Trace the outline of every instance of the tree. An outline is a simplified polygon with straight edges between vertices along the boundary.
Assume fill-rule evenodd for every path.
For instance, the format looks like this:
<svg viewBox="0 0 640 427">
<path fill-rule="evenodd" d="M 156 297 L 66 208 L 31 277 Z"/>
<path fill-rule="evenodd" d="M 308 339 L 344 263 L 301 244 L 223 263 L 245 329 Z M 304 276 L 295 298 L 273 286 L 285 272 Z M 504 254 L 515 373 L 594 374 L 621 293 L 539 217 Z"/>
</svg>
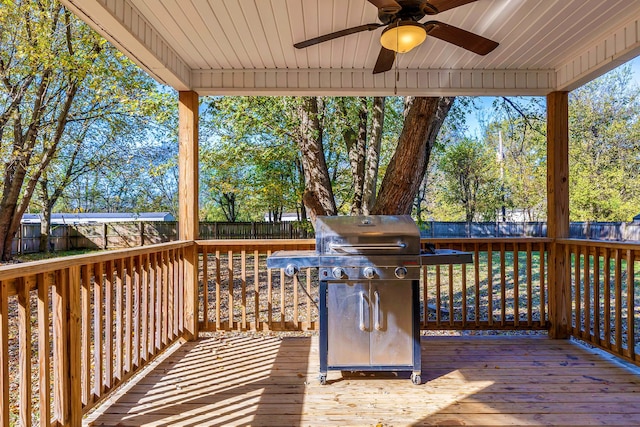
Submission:
<svg viewBox="0 0 640 427">
<path fill-rule="evenodd" d="M 87 26 L 78 20 L 55 0 L 43 0 L 36 2 L 3 0 L 0 16 L 0 69 L 2 96 L 0 100 L 0 151 L 5 166 L 0 203 L 0 258 L 10 259 L 12 240 L 39 184 L 48 187 L 50 166 L 55 163 L 63 147 L 76 144 L 83 131 L 77 133 L 74 129 L 99 118 L 113 117 L 135 111 L 146 111 L 138 95 L 151 86 L 151 80 Z"/>
<path fill-rule="evenodd" d="M 479 215 L 486 219 L 494 219 L 501 199 L 498 177 L 494 159 L 490 152 L 478 142 L 470 139 L 464 139 L 455 144 L 447 147 L 439 165 L 444 174 L 446 185 L 445 199 L 452 203 L 459 203 L 464 209 L 464 216 L 467 223 L 473 222 Z"/>
<path fill-rule="evenodd" d="M 640 130 L 640 88 L 633 83 L 632 69 L 628 66 L 622 66 L 574 91 L 570 95 L 569 111 L 570 125 L 570 218 L 575 221 L 595 220 L 602 221 L 629 221 L 638 213 L 640 204 Z"/>
</svg>

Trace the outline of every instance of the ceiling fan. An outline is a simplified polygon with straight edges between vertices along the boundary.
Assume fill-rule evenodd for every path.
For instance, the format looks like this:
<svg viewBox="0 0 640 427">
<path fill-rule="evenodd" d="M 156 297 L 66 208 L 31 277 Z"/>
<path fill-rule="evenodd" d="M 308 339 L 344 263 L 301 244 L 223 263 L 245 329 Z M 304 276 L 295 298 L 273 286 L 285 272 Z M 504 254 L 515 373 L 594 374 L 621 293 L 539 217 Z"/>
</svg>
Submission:
<svg viewBox="0 0 640 427">
<path fill-rule="evenodd" d="M 392 68 L 396 57 L 396 53 L 405 53 L 418 46 L 424 42 L 428 35 L 450 43 L 480 55 L 486 55 L 495 49 L 499 43 L 457 27 L 433 20 L 422 23 L 418 22 L 426 16 L 431 16 L 478 0 L 366 0 L 378 8 L 378 17 L 381 23 L 370 23 L 327 34 L 294 44 L 294 47 L 300 49 L 345 36 L 365 31 L 372 31 L 382 26 L 386 26 L 380 37 L 381 49 L 373 70 L 374 74 L 385 72 Z"/>
</svg>

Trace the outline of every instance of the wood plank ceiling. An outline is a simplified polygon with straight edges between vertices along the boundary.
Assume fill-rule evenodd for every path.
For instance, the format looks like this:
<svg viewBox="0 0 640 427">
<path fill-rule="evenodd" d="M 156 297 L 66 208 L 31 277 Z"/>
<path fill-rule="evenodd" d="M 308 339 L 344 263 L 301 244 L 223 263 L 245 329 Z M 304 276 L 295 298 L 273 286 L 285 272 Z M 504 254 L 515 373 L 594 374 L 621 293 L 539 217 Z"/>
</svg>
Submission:
<svg viewBox="0 0 640 427">
<path fill-rule="evenodd" d="M 364 0 L 61 0 L 64 4 L 101 33 L 158 80 L 180 90 L 194 90 L 203 95 L 232 94 L 316 94 L 339 95 L 373 94 L 458 95 L 543 95 L 555 90 L 570 90 L 640 54 L 640 0 L 482 0 L 438 14 L 435 19 L 487 37 L 501 44 L 484 58 L 432 37 L 409 53 L 399 55 L 396 69 L 375 76 L 371 73 L 380 48 L 379 39 L 382 28 L 355 34 L 300 50 L 294 48 L 293 43 L 334 31 L 378 21 L 376 7 Z"/>
</svg>

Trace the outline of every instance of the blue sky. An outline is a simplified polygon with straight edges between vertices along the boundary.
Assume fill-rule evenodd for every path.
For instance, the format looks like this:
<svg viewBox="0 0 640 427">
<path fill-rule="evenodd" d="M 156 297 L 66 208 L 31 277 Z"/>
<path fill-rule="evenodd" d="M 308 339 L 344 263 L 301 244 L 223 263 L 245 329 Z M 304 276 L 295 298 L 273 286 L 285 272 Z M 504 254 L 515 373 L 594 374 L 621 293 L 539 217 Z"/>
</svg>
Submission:
<svg viewBox="0 0 640 427">
<path fill-rule="evenodd" d="M 481 139 L 482 137 L 480 122 L 484 116 L 485 119 L 491 114 L 492 104 L 496 97 L 486 97 L 476 97 L 474 100 L 478 109 L 470 112 L 466 114 L 466 120 L 468 129 L 466 133 L 469 137 Z M 640 85 L 640 56 L 628 62 L 631 64 L 636 83 L 636 84 Z"/>
</svg>

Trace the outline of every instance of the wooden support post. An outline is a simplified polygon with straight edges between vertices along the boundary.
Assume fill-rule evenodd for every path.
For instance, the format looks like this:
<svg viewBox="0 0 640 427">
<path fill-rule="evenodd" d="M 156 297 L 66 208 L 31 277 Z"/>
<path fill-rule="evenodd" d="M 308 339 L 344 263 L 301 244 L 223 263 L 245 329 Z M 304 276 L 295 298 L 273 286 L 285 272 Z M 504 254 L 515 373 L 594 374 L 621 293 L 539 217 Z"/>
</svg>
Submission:
<svg viewBox="0 0 640 427">
<path fill-rule="evenodd" d="M 558 243 L 557 239 L 567 238 L 569 234 L 569 189 L 568 142 L 569 138 L 568 127 L 568 92 L 553 92 L 547 96 L 547 207 L 548 211 L 547 226 L 548 237 L 552 239 L 548 256 L 549 314 L 551 325 L 549 333 L 550 338 L 568 338 L 570 326 L 570 285 L 567 272 L 569 267 L 562 245 Z"/>
<path fill-rule="evenodd" d="M 179 92 L 179 239 L 184 240 L 197 240 L 199 231 L 198 204 L 198 156 L 198 116 L 199 98 L 198 93 L 191 91 Z M 180 279 L 184 281 L 184 322 L 186 339 L 196 339 L 198 335 L 198 253 L 195 245 L 185 250 L 185 263 L 184 276 Z"/>
</svg>

